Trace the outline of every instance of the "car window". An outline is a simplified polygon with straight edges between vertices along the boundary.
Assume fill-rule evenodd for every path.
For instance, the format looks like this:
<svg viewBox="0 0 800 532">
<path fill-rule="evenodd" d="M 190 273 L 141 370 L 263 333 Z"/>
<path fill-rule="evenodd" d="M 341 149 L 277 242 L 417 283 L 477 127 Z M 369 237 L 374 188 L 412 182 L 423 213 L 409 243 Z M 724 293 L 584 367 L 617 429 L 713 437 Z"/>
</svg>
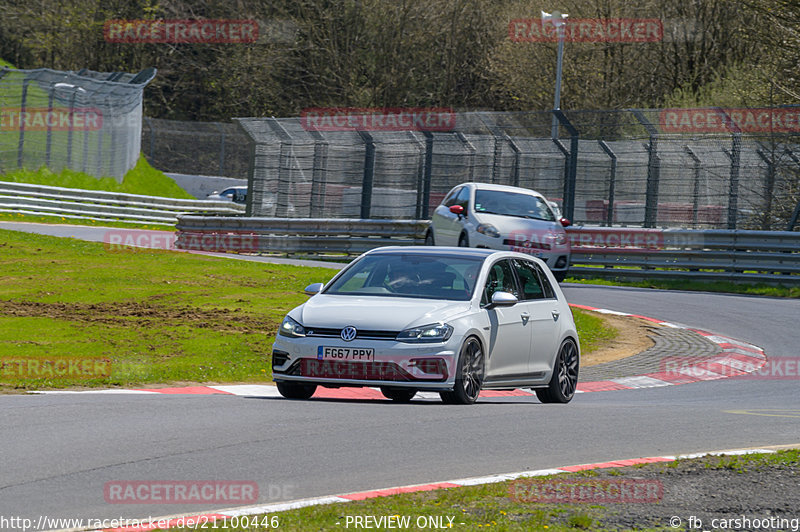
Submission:
<svg viewBox="0 0 800 532">
<path fill-rule="evenodd" d="M 538 272 L 534 269 L 535 265 L 527 261 L 515 260 L 514 262 L 521 286 L 522 296 L 520 299 L 530 300 L 547 298 L 546 293 L 543 287 Z"/>
<path fill-rule="evenodd" d="M 461 205 L 464 209 L 465 213 L 468 209 L 470 191 L 469 187 L 463 187 L 458 194 L 454 202 L 455 205 Z"/>
<path fill-rule="evenodd" d="M 535 263 L 526 261 L 527 265 L 536 271 L 541 285 L 544 292 L 544 298 L 549 299 L 556 299 L 555 292 L 551 284 L 547 275 L 539 265 Z"/>
<path fill-rule="evenodd" d="M 532 195 L 496 190 L 480 190 L 476 191 L 474 211 L 480 213 L 495 214 L 549 221 L 555 221 L 555 217 L 544 199 Z"/>
<path fill-rule="evenodd" d="M 516 282 L 512 266 L 508 260 L 501 260 L 492 266 L 489 272 L 482 296 L 482 304 L 487 305 L 491 300 L 491 296 L 498 291 L 504 291 L 512 294 L 519 298 L 520 297 Z"/>
<path fill-rule="evenodd" d="M 483 259 L 479 257 L 465 257 L 457 255 L 443 255 L 431 256 L 410 254 L 381 254 L 369 255 L 352 264 L 324 290 L 324 294 L 349 295 L 376 295 L 381 296 L 455 300 L 466 301 L 471 299 L 476 279 Z"/>
<path fill-rule="evenodd" d="M 445 197 L 442 203 L 444 206 L 449 207 L 455 204 L 456 198 L 459 192 L 461 191 L 462 187 L 456 187 Z"/>
</svg>

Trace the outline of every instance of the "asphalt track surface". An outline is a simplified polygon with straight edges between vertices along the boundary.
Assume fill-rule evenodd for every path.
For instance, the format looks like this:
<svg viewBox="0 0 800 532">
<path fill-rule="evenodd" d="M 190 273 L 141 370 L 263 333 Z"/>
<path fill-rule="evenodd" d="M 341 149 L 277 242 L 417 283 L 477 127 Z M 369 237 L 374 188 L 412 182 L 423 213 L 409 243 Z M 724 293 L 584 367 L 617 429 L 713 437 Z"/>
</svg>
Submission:
<svg viewBox="0 0 800 532">
<path fill-rule="evenodd" d="M 226 505 L 133 505 L 107 504 L 103 486 L 110 481 L 238 480 L 257 481 L 263 503 L 492 474 L 639 457 L 800 442 L 800 388 L 796 371 L 791 379 L 752 379 L 734 378 L 659 388 L 580 394 L 568 405 L 541 405 L 534 397 L 484 399 L 470 406 L 420 402 L 403 405 L 380 401 L 330 400 L 297 401 L 229 396 L 136 395 L 0 395 L 0 516 L 47 517 L 137 518 L 223 509 Z M 569 302 L 645 315 L 737 338 L 764 348 L 771 365 L 780 358 L 796 362 L 800 355 L 800 300 L 584 285 L 564 285 Z M 98 240 L 88 233 L 77 237 Z"/>
</svg>

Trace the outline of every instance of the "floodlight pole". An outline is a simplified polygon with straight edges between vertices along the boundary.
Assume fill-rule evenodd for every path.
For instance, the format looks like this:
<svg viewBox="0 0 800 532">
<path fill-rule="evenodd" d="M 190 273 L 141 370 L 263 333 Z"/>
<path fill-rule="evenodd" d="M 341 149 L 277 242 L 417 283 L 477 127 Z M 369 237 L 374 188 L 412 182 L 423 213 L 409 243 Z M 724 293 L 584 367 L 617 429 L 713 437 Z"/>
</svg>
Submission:
<svg viewBox="0 0 800 532">
<path fill-rule="evenodd" d="M 563 14 L 558 11 L 554 11 L 551 15 L 542 11 L 542 19 L 545 24 L 547 20 L 551 21 L 556 28 L 558 41 L 555 92 L 553 110 L 560 110 L 560 102 L 563 58 L 564 46 L 567 14 Z M 554 113 L 552 122 L 551 138 L 558 139 L 558 121 Z"/>
</svg>

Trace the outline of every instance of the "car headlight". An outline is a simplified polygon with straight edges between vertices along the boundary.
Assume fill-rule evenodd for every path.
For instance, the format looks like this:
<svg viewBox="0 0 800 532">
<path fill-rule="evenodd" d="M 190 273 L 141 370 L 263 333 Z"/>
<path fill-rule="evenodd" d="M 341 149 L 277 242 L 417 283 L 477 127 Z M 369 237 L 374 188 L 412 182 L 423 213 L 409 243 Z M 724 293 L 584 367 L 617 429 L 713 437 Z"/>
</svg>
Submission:
<svg viewBox="0 0 800 532">
<path fill-rule="evenodd" d="M 289 316 L 286 316 L 281 324 L 279 329 L 279 333 L 281 336 L 292 337 L 292 338 L 303 337 L 306 335 L 306 329 L 300 324 Z"/>
<path fill-rule="evenodd" d="M 487 236 L 495 238 L 499 238 L 500 234 L 496 227 L 490 224 L 480 224 L 476 227 L 476 231 Z"/>
<path fill-rule="evenodd" d="M 447 341 L 453 333 L 453 327 L 447 324 L 438 323 L 404 330 L 397 335 L 396 340 L 403 342 L 419 342 L 423 343 L 427 342 L 434 343 Z"/>
</svg>

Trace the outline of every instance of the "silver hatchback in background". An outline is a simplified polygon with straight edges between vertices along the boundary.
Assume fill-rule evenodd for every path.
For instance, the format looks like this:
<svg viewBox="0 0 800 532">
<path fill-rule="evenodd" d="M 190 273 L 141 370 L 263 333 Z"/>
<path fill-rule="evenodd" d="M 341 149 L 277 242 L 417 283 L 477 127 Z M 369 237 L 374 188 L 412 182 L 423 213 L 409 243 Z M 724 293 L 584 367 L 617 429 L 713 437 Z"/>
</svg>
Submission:
<svg viewBox="0 0 800 532">
<path fill-rule="evenodd" d="M 544 196 L 532 190 L 517 187 L 479 183 L 465 183 L 452 188 L 434 212 L 426 237 L 426 245 L 472 247 L 516 251 L 539 258 L 546 263 L 558 281 L 563 281 L 568 271 L 571 253 L 569 241 L 565 228 L 571 223 L 562 217 Z"/>
</svg>

